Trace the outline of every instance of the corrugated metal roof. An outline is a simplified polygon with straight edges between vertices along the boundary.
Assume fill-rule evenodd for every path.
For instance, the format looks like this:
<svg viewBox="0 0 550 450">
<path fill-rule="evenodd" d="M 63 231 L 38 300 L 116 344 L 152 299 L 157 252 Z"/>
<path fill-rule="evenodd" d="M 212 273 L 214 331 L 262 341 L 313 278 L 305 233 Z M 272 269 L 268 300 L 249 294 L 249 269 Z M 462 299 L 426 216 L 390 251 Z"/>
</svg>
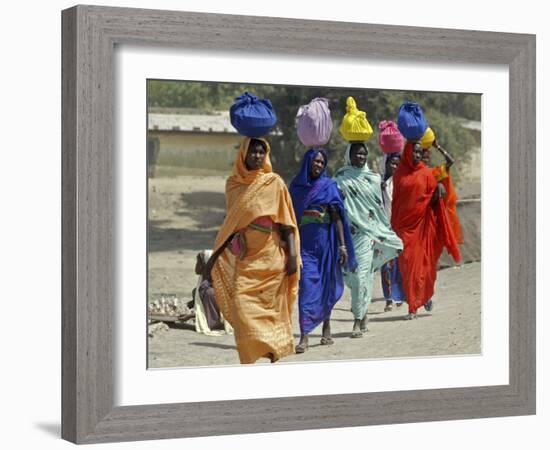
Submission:
<svg viewBox="0 0 550 450">
<path fill-rule="evenodd" d="M 237 132 L 230 123 L 229 111 L 217 111 L 210 114 L 172 114 L 148 113 L 148 127 L 149 131 L 177 131 L 207 133 L 212 132 L 233 134 L 237 134 Z"/>
</svg>

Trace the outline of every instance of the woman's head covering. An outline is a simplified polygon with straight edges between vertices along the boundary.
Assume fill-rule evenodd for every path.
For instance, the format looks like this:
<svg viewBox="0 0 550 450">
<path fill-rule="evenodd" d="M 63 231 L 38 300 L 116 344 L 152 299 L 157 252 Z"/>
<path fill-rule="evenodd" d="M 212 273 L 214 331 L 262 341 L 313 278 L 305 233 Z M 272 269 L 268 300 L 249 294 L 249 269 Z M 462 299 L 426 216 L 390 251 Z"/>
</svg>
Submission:
<svg viewBox="0 0 550 450">
<path fill-rule="evenodd" d="M 326 175 L 326 167 L 328 163 L 328 157 L 325 150 L 313 148 L 307 151 L 304 155 L 300 171 L 293 179 L 289 188 L 294 210 L 298 223 L 300 223 L 305 209 L 312 207 L 324 205 L 330 205 L 337 208 L 339 212 L 343 227 L 345 243 L 348 249 L 348 262 L 346 266 L 348 270 L 354 270 L 356 266 L 356 261 L 352 238 L 346 213 L 343 201 L 337 185 L 336 181 Z M 314 179 L 310 179 L 310 171 L 313 159 L 319 154 L 323 155 L 325 162 L 325 169 L 321 172 L 320 176 Z M 325 245 L 334 245 L 337 253 L 338 243 L 335 228 L 332 228 L 328 241 L 323 243 Z"/>
<path fill-rule="evenodd" d="M 308 150 L 304 155 L 299 173 L 295 176 L 290 185 L 299 186 L 311 186 L 313 182 L 322 177 L 326 177 L 326 167 L 328 163 L 328 158 L 327 154 L 325 150 L 313 148 Z M 325 162 L 325 166 L 319 177 L 315 180 L 310 179 L 310 173 L 313 159 L 320 153 L 323 157 Z"/>
<path fill-rule="evenodd" d="M 235 181 L 245 184 L 251 184 L 257 176 L 262 174 L 272 172 L 272 167 L 270 159 L 270 146 L 266 139 L 245 137 L 241 142 L 238 155 L 233 166 L 233 177 Z M 266 154 L 262 168 L 255 170 L 249 170 L 246 166 L 246 158 L 249 147 L 252 140 L 256 140 L 262 142 L 266 149 Z"/>
<path fill-rule="evenodd" d="M 329 191 L 329 185 L 334 182 L 330 178 L 326 176 L 326 166 L 328 163 L 328 157 L 326 152 L 321 149 L 310 149 L 304 155 L 299 173 L 293 178 L 290 184 L 289 189 L 293 202 L 294 210 L 299 224 L 304 208 L 308 206 L 313 199 L 317 199 L 323 202 L 330 198 Z M 311 179 L 310 174 L 311 167 L 313 159 L 319 154 L 323 155 L 325 162 L 325 169 L 321 172 L 320 176 L 315 179 Z"/>
<path fill-rule="evenodd" d="M 353 145 L 360 144 L 364 146 L 367 152 L 367 154 L 369 150 L 367 144 L 364 142 L 350 142 L 347 146 L 345 152 L 345 162 L 347 166 L 349 166 L 354 169 L 364 171 L 370 171 L 369 167 L 368 166 L 368 159 L 366 162 L 364 167 L 362 168 L 354 167 L 351 161 L 351 149 Z"/>
<path fill-rule="evenodd" d="M 407 141 L 403 152 L 401 158 L 400 164 L 396 173 L 407 173 L 416 171 L 427 168 L 426 164 L 422 161 L 421 161 L 415 165 L 413 161 L 413 146 L 418 142 Z"/>
</svg>

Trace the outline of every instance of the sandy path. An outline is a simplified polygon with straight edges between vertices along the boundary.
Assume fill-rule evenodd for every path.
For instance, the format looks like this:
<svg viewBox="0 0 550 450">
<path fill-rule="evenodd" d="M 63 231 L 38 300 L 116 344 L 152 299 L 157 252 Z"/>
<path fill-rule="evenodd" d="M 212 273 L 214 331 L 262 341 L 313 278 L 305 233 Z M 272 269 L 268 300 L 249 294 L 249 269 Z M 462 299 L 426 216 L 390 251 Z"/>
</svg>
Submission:
<svg viewBox="0 0 550 450">
<path fill-rule="evenodd" d="M 432 314 L 421 310 L 417 320 L 403 322 L 402 318 L 406 313 L 406 306 L 387 313 L 383 312 L 385 304 L 382 298 L 379 275 L 375 279 L 374 300 L 369 310 L 370 330 L 362 339 L 349 339 L 352 322 L 348 289 L 337 304 L 332 317 L 332 328 L 335 344 L 329 347 L 319 345 L 320 327 L 311 333 L 309 351 L 302 355 L 292 355 L 284 361 L 313 361 L 393 357 L 471 354 L 480 353 L 481 343 L 481 280 L 480 262 L 439 271 L 436 298 L 436 305 Z M 149 208 L 150 212 L 149 257 L 149 299 L 153 300 L 163 294 L 189 298 L 196 281 L 193 271 L 196 253 L 202 248 L 210 248 L 225 212 L 224 186 L 225 178 L 221 176 L 187 176 L 183 177 L 152 179 L 150 183 Z M 182 324 L 149 338 L 149 367 L 166 367 L 239 364 L 233 336 L 211 337 L 197 334 L 190 325 Z M 294 333 L 299 338 L 296 308 L 294 315 Z"/>
<path fill-rule="evenodd" d="M 384 312 L 385 301 L 380 300 L 381 292 L 379 276 L 375 281 L 375 298 L 369 310 L 369 332 L 360 339 L 349 339 L 353 321 L 350 309 L 350 297 L 347 288 L 343 297 L 337 304 L 333 312 L 331 323 L 335 344 L 329 347 L 319 345 L 320 327 L 313 331 L 310 337 L 310 348 L 305 354 L 289 356 L 285 361 L 318 361 L 352 359 L 470 354 L 480 353 L 481 329 L 480 263 L 472 263 L 456 269 L 446 269 L 439 272 L 434 311 L 428 313 L 421 309 L 416 320 L 404 322 L 403 317 L 406 313 L 406 305 L 389 312 Z M 198 334 L 185 325 L 174 327 L 149 339 L 150 367 L 165 367 L 239 364 L 233 336 L 210 337 Z M 294 337 L 299 338 L 298 317 L 296 309 L 294 315 Z"/>
</svg>

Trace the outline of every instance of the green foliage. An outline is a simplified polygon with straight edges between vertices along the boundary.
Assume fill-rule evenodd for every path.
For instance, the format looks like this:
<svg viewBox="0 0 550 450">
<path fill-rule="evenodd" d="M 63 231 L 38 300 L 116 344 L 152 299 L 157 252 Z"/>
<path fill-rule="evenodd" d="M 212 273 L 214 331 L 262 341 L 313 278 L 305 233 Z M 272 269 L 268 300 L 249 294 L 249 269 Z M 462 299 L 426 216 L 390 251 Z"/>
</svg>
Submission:
<svg viewBox="0 0 550 450">
<path fill-rule="evenodd" d="M 300 105 L 307 103 L 314 97 L 324 97 L 329 99 L 334 128 L 330 142 L 326 145 L 329 155 L 329 173 L 343 164 L 346 143 L 337 131 L 345 110 L 346 99 L 350 95 L 354 97 L 360 110 L 364 111 L 376 134 L 368 141 L 370 167 L 377 168 L 377 162 L 382 155 L 377 139 L 378 123 L 383 120 L 395 120 L 400 105 L 406 100 L 415 101 L 421 105 L 432 128 L 436 134 L 438 142 L 452 154 L 458 165 L 468 162 L 470 150 L 479 145 L 479 136 L 461 126 L 460 121 L 465 119 L 479 121 L 481 117 L 481 96 L 475 94 L 425 92 L 368 89 L 315 87 L 272 85 L 249 85 L 239 84 L 150 80 L 148 86 L 148 106 L 154 107 L 189 108 L 205 110 L 221 110 L 228 109 L 236 96 L 247 90 L 261 97 L 267 97 L 272 101 L 278 117 L 277 129 L 281 134 L 270 136 L 274 169 L 287 180 L 295 174 L 303 153 L 308 150 L 298 141 L 295 124 L 295 115 Z M 433 163 L 438 163 L 437 152 L 433 152 Z"/>
</svg>

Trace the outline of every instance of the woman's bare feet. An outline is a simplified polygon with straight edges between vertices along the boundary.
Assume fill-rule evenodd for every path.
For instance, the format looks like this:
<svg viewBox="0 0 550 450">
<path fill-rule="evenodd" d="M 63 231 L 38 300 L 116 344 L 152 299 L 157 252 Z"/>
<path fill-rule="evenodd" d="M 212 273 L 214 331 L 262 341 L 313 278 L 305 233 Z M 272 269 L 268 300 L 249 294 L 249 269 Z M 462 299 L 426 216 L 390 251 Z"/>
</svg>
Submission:
<svg viewBox="0 0 550 450">
<path fill-rule="evenodd" d="M 306 334 L 302 334 L 300 338 L 300 343 L 296 346 L 295 351 L 298 354 L 304 353 L 308 348 L 308 335 Z"/>
<path fill-rule="evenodd" d="M 351 338 L 359 338 L 363 337 L 363 334 L 361 330 L 361 322 L 363 322 L 359 319 L 355 319 L 351 335 Z"/>
<path fill-rule="evenodd" d="M 365 315 L 361 321 L 360 322 L 360 328 L 361 332 L 367 332 L 368 330 L 367 323 L 368 325 L 368 318 L 366 312 Z"/>
<path fill-rule="evenodd" d="M 323 322 L 322 337 L 320 343 L 322 345 L 332 345 L 334 342 L 331 336 L 330 321 L 330 319 L 329 319 Z"/>
</svg>

